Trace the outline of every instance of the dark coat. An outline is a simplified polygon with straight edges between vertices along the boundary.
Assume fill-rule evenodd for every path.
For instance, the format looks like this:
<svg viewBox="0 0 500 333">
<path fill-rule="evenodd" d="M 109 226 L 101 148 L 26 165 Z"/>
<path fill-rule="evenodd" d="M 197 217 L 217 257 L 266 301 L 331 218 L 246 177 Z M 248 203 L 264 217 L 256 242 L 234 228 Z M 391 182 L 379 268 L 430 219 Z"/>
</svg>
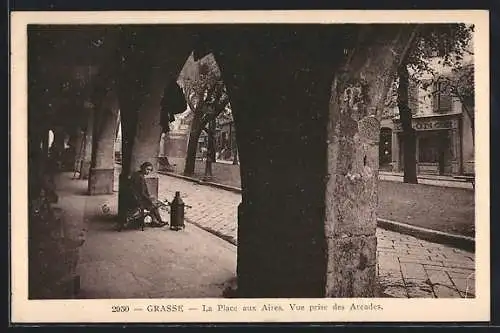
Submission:
<svg viewBox="0 0 500 333">
<path fill-rule="evenodd" d="M 131 175 L 130 180 L 130 188 L 132 196 L 135 201 L 136 205 L 144 208 L 152 206 L 151 198 L 148 190 L 144 176 L 141 172 L 137 171 Z"/>
</svg>

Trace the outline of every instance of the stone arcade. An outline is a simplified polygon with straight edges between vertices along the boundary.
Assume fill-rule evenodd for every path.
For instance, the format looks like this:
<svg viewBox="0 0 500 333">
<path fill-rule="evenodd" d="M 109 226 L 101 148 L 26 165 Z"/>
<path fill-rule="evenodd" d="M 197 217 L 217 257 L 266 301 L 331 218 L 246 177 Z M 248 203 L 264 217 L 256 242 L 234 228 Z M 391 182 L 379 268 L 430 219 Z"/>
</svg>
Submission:
<svg viewBox="0 0 500 333">
<path fill-rule="evenodd" d="M 29 26 L 29 94 L 30 200 L 39 197 L 42 184 L 34 173 L 45 163 L 47 154 L 46 136 L 49 130 L 87 143 L 82 160 L 89 172 L 82 172 L 81 177 L 88 177 L 88 195 L 111 193 L 113 186 L 113 146 L 118 120 L 122 127 L 122 173 L 120 177 L 119 211 L 128 205 L 121 195 L 127 176 L 145 161 L 157 162 L 160 138 L 164 128 L 160 105 L 167 83 L 175 79 L 191 51 L 197 60 L 212 51 L 220 67 L 230 96 L 235 122 L 241 168 L 242 200 L 238 210 L 237 297 L 372 297 L 376 295 L 376 222 L 379 122 L 384 99 L 401 56 L 406 52 L 413 35 L 413 25 L 242 25 L 140 26 Z M 68 74 L 79 71 L 88 87 L 85 96 L 75 96 L 58 88 Z M 58 105 L 48 105 L 48 95 L 63 101 Z M 153 178 L 150 185 L 157 188 L 159 182 Z"/>
</svg>

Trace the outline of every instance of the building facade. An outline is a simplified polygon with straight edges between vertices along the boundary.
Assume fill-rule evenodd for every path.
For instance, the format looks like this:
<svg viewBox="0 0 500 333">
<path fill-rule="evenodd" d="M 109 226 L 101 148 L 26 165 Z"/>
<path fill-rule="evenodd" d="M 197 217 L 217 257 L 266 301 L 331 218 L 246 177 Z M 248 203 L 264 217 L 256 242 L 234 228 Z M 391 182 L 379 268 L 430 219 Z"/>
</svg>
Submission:
<svg viewBox="0 0 500 333">
<path fill-rule="evenodd" d="M 177 116 L 175 121 L 170 124 L 170 129 L 168 133 L 163 133 L 160 142 L 160 151 L 159 156 L 162 157 L 167 156 L 170 158 L 184 158 L 186 155 L 189 136 L 190 127 L 190 123 L 192 116 L 190 112 L 187 109 L 185 112 Z"/>
<path fill-rule="evenodd" d="M 234 121 L 231 119 L 226 119 L 219 122 L 217 127 L 216 138 L 216 143 L 218 159 L 223 160 L 233 160 L 236 152 L 236 141 Z"/>
<path fill-rule="evenodd" d="M 438 81 L 424 86 L 411 84 L 409 91 L 410 98 L 409 105 L 413 115 L 412 126 L 416 132 L 416 156 L 417 174 L 423 174 L 446 175 L 450 176 L 474 173 L 474 154 L 473 133 L 470 119 L 459 99 L 451 94 L 449 89 L 443 89 L 442 82 Z M 397 106 L 387 110 L 381 124 L 379 161 L 380 169 L 399 173 L 404 171 L 403 165 L 404 155 L 402 129 Z"/>
</svg>

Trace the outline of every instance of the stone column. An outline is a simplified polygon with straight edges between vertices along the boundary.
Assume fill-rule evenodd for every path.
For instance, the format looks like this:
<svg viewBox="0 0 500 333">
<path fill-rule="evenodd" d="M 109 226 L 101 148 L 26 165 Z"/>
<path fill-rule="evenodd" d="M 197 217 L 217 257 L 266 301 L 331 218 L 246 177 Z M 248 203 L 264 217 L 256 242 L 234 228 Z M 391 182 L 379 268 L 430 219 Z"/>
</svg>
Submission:
<svg viewBox="0 0 500 333">
<path fill-rule="evenodd" d="M 87 106 L 84 110 L 88 114 L 86 130 L 83 139 L 83 155 L 81 159 L 80 179 L 88 179 L 90 171 L 92 156 L 92 141 L 94 122 L 94 112 L 93 108 Z"/>
<path fill-rule="evenodd" d="M 52 145 L 51 152 L 52 158 L 54 162 L 54 166 L 58 166 L 57 167 L 58 172 L 63 170 L 64 158 L 65 147 L 64 142 L 66 133 L 64 128 L 59 127 L 55 127 L 53 131 L 54 139 Z"/>
<path fill-rule="evenodd" d="M 352 56 L 345 57 L 341 39 L 349 28 L 341 27 L 327 31 L 320 27 L 302 27 L 290 33 L 281 28 L 269 28 L 264 32 L 250 29 L 217 34 L 219 52 L 216 57 L 229 90 L 237 131 L 242 187 L 242 201 L 238 209 L 238 255 L 237 264 L 238 284 L 237 297 L 374 297 L 376 288 L 376 227 L 379 121 L 388 89 L 393 80 L 398 63 L 396 59 L 408 39 L 408 33 L 400 34 L 397 26 L 367 29 L 364 40 Z M 335 40 L 339 38 L 337 48 L 328 48 L 319 41 Z M 246 40 L 259 40 L 258 45 L 248 49 Z M 335 68 L 344 69 L 338 72 L 332 90 L 332 80 Z M 283 36 L 287 51 L 282 53 L 280 41 Z M 230 45 L 224 46 L 224 40 L 232 40 Z M 318 40 L 310 36 L 324 36 Z"/>
<path fill-rule="evenodd" d="M 162 133 L 160 138 L 159 149 L 159 157 L 163 157 L 167 155 L 166 152 L 166 144 L 165 144 L 167 139 L 167 135 L 164 133 Z"/>
<path fill-rule="evenodd" d="M 48 128 L 45 132 L 45 134 L 42 141 L 42 151 L 46 158 L 48 156 L 49 152 L 49 130 Z"/>
<path fill-rule="evenodd" d="M 128 178 L 133 172 L 138 170 L 141 164 L 147 161 L 153 164 L 155 172 L 158 168 L 159 142 L 161 137 L 162 129 L 160 122 L 160 104 L 166 83 L 172 78 L 173 70 L 169 71 L 164 68 L 156 67 L 143 70 L 150 74 L 143 78 L 144 89 L 148 89 L 142 94 L 135 92 L 133 84 L 122 83 L 119 88 L 120 108 L 120 115 L 122 123 L 122 171 L 120 175 L 119 209 L 121 215 L 127 206 L 124 188 L 125 190 Z M 154 173 L 146 179 L 150 194 L 154 197 L 158 197 L 158 175 Z"/>
<path fill-rule="evenodd" d="M 401 56 L 406 53 L 411 41 L 415 36 L 414 26 L 399 27 L 377 27 L 364 27 L 358 46 L 350 55 L 343 66 L 346 70 L 336 75 L 333 83 L 329 114 L 327 160 L 328 165 L 325 201 L 325 235 L 327 242 L 327 252 L 326 297 L 375 297 L 377 292 L 377 246 L 376 229 L 377 223 L 379 142 L 380 120 L 388 90 L 395 76 Z"/>
<path fill-rule="evenodd" d="M 74 150 L 74 166 L 73 171 L 77 171 L 79 172 L 81 167 L 80 163 L 83 156 L 84 150 L 84 138 L 85 132 L 78 128 L 72 137 L 71 141 L 71 145 Z"/>
<path fill-rule="evenodd" d="M 156 172 L 159 166 L 158 160 L 160 149 L 160 141 L 162 132 L 162 128 L 160 122 L 160 102 L 162 98 L 165 85 L 170 77 L 165 71 L 160 68 L 154 68 L 151 74 L 150 90 L 146 97 L 142 106 L 139 111 L 134 140 L 131 152 L 130 167 L 131 172 L 138 170 L 141 164 L 147 161 L 152 163 Z M 146 179 L 150 193 L 153 197 L 158 198 L 158 175 L 154 173 Z"/>
<path fill-rule="evenodd" d="M 54 128 L 53 135 L 54 133 L 53 150 L 58 156 L 61 155 L 65 148 L 64 146 L 64 142 L 66 133 L 64 129 L 65 128 L 56 127 L 58 128 Z"/>
<path fill-rule="evenodd" d="M 217 41 L 232 40 L 230 45 L 222 45 L 216 59 L 223 71 L 224 80 L 228 88 L 235 123 L 242 187 L 242 201 L 238 208 L 237 297 L 323 297 L 326 273 L 324 227 L 324 180 L 326 161 L 326 129 L 328 106 L 332 76 L 324 73 L 332 72 L 335 60 L 331 53 L 323 53 L 317 45 L 291 49 L 285 56 L 274 46 L 281 36 L 280 32 L 272 29 L 268 34 L 250 30 L 230 31 L 218 37 Z M 251 49 L 246 48 L 246 40 L 259 40 L 259 46 Z"/>
<path fill-rule="evenodd" d="M 88 186 L 88 191 L 89 195 L 109 194 L 113 194 L 114 174 L 114 146 L 116 134 L 116 129 L 118 121 L 118 102 L 114 89 L 109 89 L 100 107 L 95 116 L 93 138 L 92 161 Z"/>
<path fill-rule="evenodd" d="M 127 207 L 127 180 L 130 174 L 138 168 L 144 161 L 150 161 L 157 168 L 158 151 L 161 132 L 160 117 L 161 101 L 166 83 L 177 77 L 192 49 L 192 30 L 188 27 L 159 26 L 155 27 L 129 26 L 120 29 L 118 39 L 120 56 L 117 60 L 120 64 L 117 73 L 119 86 L 118 91 L 120 106 L 120 113 L 122 128 L 122 171 L 120 175 L 119 204 L 119 212 L 122 216 Z M 157 189 L 151 188 L 151 194 L 157 193 Z M 151 182 L 157 186 L 158 182 L 157 178 Z"/>
</svg>

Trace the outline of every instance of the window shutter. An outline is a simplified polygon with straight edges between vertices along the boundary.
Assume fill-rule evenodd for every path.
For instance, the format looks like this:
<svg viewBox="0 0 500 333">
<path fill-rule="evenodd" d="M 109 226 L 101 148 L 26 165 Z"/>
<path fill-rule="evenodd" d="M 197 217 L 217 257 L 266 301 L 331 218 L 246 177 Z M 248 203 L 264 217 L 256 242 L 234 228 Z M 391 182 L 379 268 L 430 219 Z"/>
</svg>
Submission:
<svg viewBox="0 0 500 333">
<path fill-rule="evenodd" d="M 419 93 L 418 86 L 414 83 L 410 83 L 409 88 L 409 106 L 412 114 L 414 114 L 418 113 L 419 105 Z"/>
<path fill-rule="evenodd" d="M 442 87 L 441 91 L 440 92 L 440 104 L 439 111 L 442 112 L 450 112 L 451 110 L 451 106 L 452 102 L 450 89 L 447 89 L 447 87 Z"/>
<path fill-rule="evenodd" d="M 438 112 L 439 108 L 439 84 L 438 82 L 434 82 L 432 85 L 433 88 L 432 93 L 432 108 L 433 112 Z"/>
</svg>

